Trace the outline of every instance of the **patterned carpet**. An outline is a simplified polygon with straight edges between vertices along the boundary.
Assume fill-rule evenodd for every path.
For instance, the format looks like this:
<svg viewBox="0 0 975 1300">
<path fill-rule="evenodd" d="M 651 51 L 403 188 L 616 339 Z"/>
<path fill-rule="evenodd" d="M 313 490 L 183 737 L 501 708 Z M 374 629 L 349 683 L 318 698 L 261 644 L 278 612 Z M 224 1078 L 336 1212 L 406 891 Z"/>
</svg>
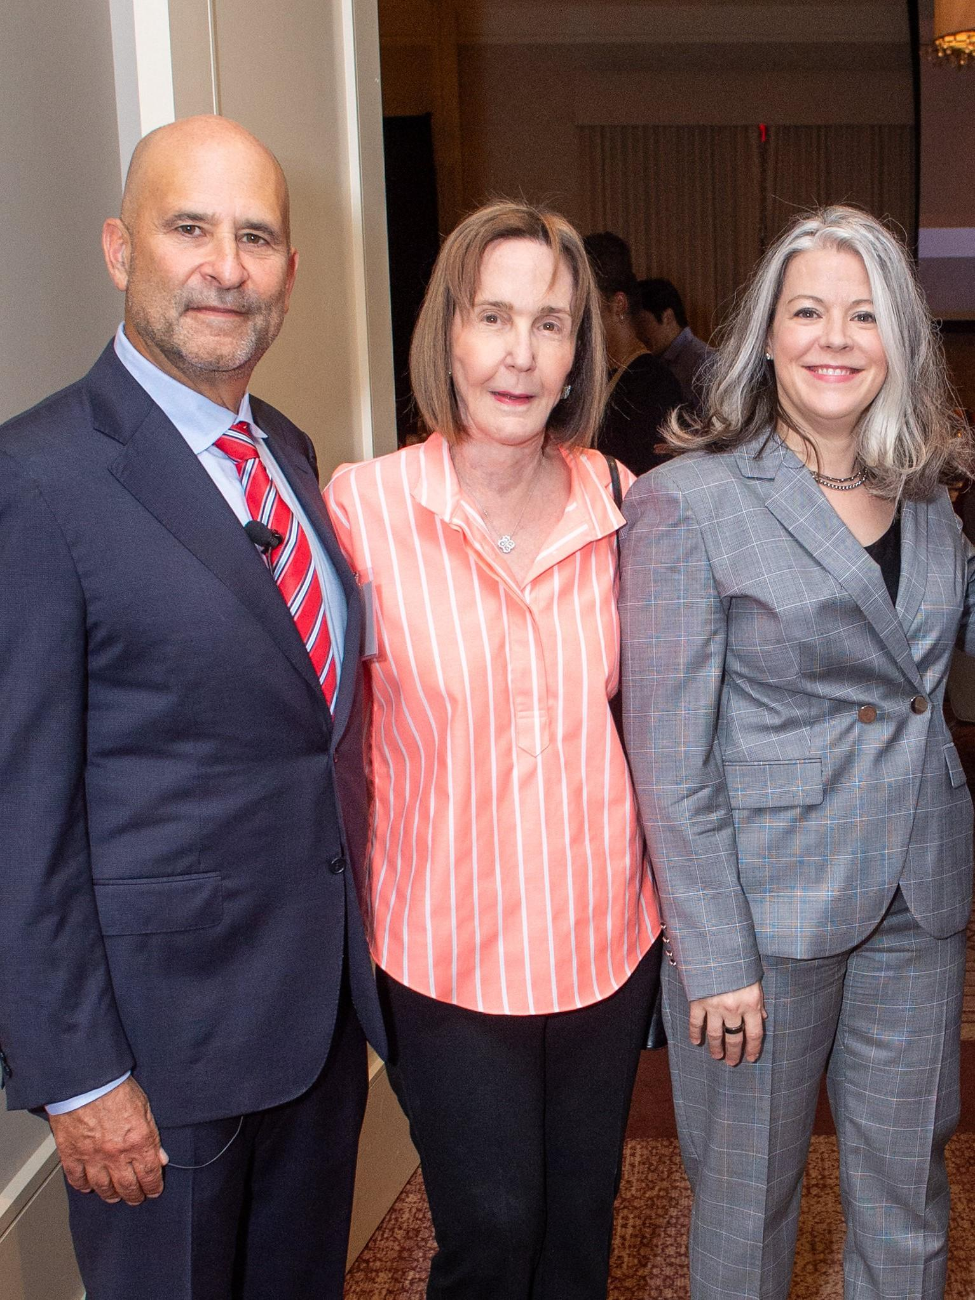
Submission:
<svg viewBox="0 0 975 1300">
<path fill-rule="evenodd" d="M 676 1140 L 667 1138 L 638 1138 L 627 1140 L 621 1191 L 617 1206 L 609 1300 L 648 1300 L 665 1295 L 671 1300 L 687 1300 L 689 1292 L 685 1244 L 691 1197 L 681 1165 Z M 345 1300 L 422 1300 L 434 1241 L 420 1173 L 416 1173 L 347 1276 Z M 790 1300 L 841 1300 L 843 1224 L 840 1214 L 835 1139 L 819 1135 L 813 1138 L 804 1191 L 795 1274 Z M 971 1300 L 975 1293 L 975 1259 L 969 1245 L 975 1235 L 975 1134 L 959 1134 L 949 1146 L 949 1167 L 953 1189 L 952 1244 L 946 1300 Z"/>
<path fill-rule="evenodd" d="M 686 1242 L 691 1196 L 681 1165 L 675 1135 L 665 1052 L 644 1052 L 629 1123 L 620 1196 L 617 1206 L 609 1300 L 647 1300 L 667 1294 L 669 1300 L 688 1300 Z M 416 1172 L 346 1277 L 345 1300 L 422 1300 L 434 1240 L 420 1172 Z M 840 1212 L 835 1141 L 824 1091 L 820 1105 L 804 1189 L 795 1274 L 790 1300 L 841 1300 L 843 1224 Z M 975 1299 L 975 1257 L 968 1243 L 975 1239 L 975 919 L 969 928 L 962 1057 L 962 1124 L 948 1151 L 952 1190 L 952 1247 L 946 1300 Z"/>
</svg>

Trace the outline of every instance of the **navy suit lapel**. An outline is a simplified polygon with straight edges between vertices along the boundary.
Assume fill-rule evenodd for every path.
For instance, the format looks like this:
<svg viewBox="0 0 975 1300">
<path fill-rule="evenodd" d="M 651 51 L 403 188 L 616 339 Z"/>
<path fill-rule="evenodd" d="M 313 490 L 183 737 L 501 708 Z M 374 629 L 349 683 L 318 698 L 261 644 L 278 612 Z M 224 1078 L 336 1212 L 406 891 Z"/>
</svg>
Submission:
<svg viewBox="0 0 975 1300">
<path fill-rule="evenodd" d="M 902 548 L 905 554 L 904 539 L 910 534 L 912 555 L 905 582 L 904 559 L 896 612 L 887 593 L 880 569 L 834 511 L 816 483 L 789 449 L 775 440 L 759 460 L 747 451 L 739 452 L 739 464 L 747 477 L 771 479 L 764 502 L 773 515 L 851 596 L 906 675 L 918 689 L 924 688 L 905 630 L 907 609 L 913 605 L 912 618 L 919 604 L 924 575 L 915 552 L 919 537 L 916 511 L 906 512 L 902 530 Z"/>
<path fill-rule="evenodd" d="M 90 374 L 90 390 L 95 428 L 123 444 L 119 456 L 109 467 L 112 474 L 168 531 L 237 596 L 300 675 L 307 681 L 327 712 L 315 672 L 294 623 L 270 573 L 235 516 L 179 432 L 108 349 Z"/>
</svg>

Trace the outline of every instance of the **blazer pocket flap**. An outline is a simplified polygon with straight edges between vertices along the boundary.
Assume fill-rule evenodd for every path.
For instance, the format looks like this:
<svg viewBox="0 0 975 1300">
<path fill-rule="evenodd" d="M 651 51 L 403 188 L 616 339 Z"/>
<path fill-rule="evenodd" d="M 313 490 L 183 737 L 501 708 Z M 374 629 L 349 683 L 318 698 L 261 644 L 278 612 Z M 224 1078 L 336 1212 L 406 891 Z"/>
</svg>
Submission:
<svg viewBox="0 0 975 1300">
<path fill-rule="evenodd" d="M 824 796 L 822 770 L 822 761 L 819 757 L 761 762 L 725 763 L 724 771 L 732 809 L 791 807 L 822 804 Z"/>
<path fill-rule="evenodd" d="M 944 745 L 944 752 L 949 773 L 949 777 L 952 787 L 957 788 L 965 785 L 967 778 L 959 755 L 953 743 L 949 742 Z"/>
<path fill-rule="evenodd" d="M 221 876 L 215 872 L 169 877 L 129 879 L 95 882 L 95 898 L 103 935 L 110 936 L 168 933 L 203 929 L 218 925 L 224 915 Z"/>
</svg>

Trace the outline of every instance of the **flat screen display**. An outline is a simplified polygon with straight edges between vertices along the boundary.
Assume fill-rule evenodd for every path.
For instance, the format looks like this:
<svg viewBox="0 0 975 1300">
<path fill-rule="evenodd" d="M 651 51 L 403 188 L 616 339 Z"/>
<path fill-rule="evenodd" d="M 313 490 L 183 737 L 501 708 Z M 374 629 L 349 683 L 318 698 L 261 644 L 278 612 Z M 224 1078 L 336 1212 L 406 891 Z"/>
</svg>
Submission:
<svg viewBox="0 0 975 1300">
<path fill-rule="evenodd" d="M 975 320 L 975 226 L 922 226 L 919 230 L 918 252 L 920 277 L 932 312 L 937 318 L 952 320 Z"/>
<path fill-rule="evenodd" d="M 932 313 L 943 321 L 975 321 L 975 59 L 963 66 L 933 57 L 936 16 L 934 0 L 916 0 L 920 49 L 919 72 L 919 269 Z M 969 3 L 939 6 L 939 33 L 949 32 L 952 18 L 962 10 L 969 12 L 974 7 Z"/>
</svg>

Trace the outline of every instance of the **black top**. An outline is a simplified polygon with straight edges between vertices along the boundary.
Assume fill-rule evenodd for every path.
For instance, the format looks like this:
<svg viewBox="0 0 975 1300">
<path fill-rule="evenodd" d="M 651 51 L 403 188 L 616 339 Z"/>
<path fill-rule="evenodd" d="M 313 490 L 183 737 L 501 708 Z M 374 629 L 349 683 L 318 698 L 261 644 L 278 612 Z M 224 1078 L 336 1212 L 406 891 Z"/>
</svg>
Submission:
<svg viewBox="0 0 975 1300">
<path fill-rule="evenodd" d="M 679 382 L 663 362 L 649 353 L 642 353 L 635 358 L 622 373 L 610 396 L 597 440 L 597 449 L 613 456 L 638 476 L 665 460 L 653 451 L 654 444 L 660 441 L 659 428 L 670 411 L 681 403 L 682 397 Z"/>
<path fill-rule="evenodd" d="M 879 566 L 892 603 L 896 605 L 901 569 L 901 531 L 899 514 L 895 514 L 893 521 L 887 531 L 873 543 L 865 547 L 866 551 Z"/>
</svg>

